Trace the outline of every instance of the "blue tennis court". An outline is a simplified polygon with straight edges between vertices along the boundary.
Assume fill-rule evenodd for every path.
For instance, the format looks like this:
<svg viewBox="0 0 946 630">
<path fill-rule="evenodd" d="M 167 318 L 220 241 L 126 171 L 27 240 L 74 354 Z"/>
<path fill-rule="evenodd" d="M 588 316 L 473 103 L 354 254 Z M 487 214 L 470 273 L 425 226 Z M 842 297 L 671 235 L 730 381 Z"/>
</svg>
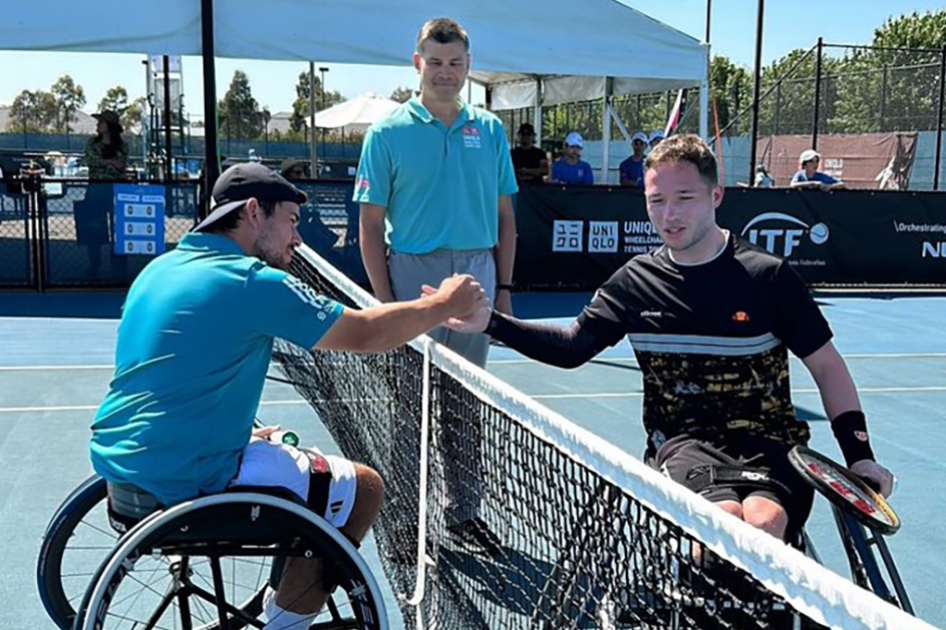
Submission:
<svg viewBox="0 0 946 630">
<path fill-rule="evenodd" d="M 51 628 L 37 595 L 35 567 L 43 530 L 60 501 L 91 472 L 87 455 L 88 425 L 111 377 L 112 354 L 122 296 L 117 294 L 6 295 L 0 302 L 0 462 L 0 534 L 8 542 L 7 577 L 0 586 L 0 628 Z M 882 462 L 894 471 L 900 482 L 891 502 L 905 524 L 889 542 L 919 616 L 937 626 L 946 627 L 946 603 L 939 594 L 943 564 L 946 560 L 946 500 L 937 492 L 946 464 L 938 452 L 946 436 L 946 341 L 941 332 L 941 322 L 946 321 L 946 298 L 867 299 L 826 297 L 819 300 L 835 331 L 837 345 L 848 360 L 869 419 L 875 450 Z M 502 347 L 493 347 L 488 370 L 540 402 L 636 456 L 645 445 L 640 421 L 641 377 L 629 348 L 624 342 L 575 372 L 537 365 Z M 333 445 L 306 402 L 288 385 L 269 383 L 260 414 L 264 421 L 290 427 L 331 453 Z M 813 446 L 831 456 L 838 454 L 812 380 L 796 360 L 793 382 L 794 398 L 801 417 L 813 422 Z M 516 309 L 520 316 L 553 320 L 568 319 L 579 311 L 587 295 L 517 295 Z M 825 500 L 819 499 L 808 529 L 827 565 L 843 572 L 844 562 Z M 373 568 L 378 567 L 370 541 L 364 548 Z M 394 595 L 384 586 L 392 608 Z"/>
</svg>

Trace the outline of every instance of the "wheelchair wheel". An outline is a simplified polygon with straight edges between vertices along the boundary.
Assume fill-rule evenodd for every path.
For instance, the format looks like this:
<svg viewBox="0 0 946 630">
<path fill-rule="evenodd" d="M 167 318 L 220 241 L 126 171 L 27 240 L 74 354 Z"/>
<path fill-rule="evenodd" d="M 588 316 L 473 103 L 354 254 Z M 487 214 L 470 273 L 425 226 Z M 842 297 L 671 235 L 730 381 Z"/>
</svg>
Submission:
<svg viewBox="0 0 946 630">
<path fill-rule="evenodd" d="M 262 628 L 262 597 L 269 583 L 273 563 L 280 564 L 287 558 L 323 558 L 325 573 L 337 586 L 325 611 L 311 624 L 310 629 L 387 630 L 387 619 L 376 582 L 358 552 L 337 530 L 303 507 L 280 498 L 255 493 L 231 493 L 186 502 L 145 520 L 128 533 L 100 568 L 100 574 L 84 597 L 74 628 L 79 629 L 155 628 L 170 627 L 234 630 L 245 627 Z"/>
<path fill-rule="evenodd" d="M 47 613 L 59 629 L 67 630 L 71 628 L 75 617 L 75 610 L 89 586 L 96 569 L 115 547 L 119 536 L 109 525 L 106 508 L 106 481 L 100 477 L 92 476 L 72 492 L 61 505 L 49 523 L 43 538 L 37 565 L 37 578 L 39 594 Z"/>
</svg>

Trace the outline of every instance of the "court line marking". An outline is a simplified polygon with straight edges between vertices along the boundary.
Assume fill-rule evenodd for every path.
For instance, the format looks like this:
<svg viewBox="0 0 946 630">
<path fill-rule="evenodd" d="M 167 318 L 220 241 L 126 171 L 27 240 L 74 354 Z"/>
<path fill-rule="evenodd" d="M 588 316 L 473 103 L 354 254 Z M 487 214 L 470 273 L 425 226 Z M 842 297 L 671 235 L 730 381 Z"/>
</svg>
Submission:
<svg viewBox="0 0 946 630">
<path fill-rule="evenodd" d="M 52 412 L 87 411 L 96 411 L 100 405 L 74 405 L 72 406 L 54 406 L 44 407 L 40 406 L 28 407 L 0 407 L 0 413 L 29 413 Z M 308 401 L 302 400 L 279 400 L 275 401 L 262 401 L 259 406 L 279 406 L 302 405 L 308 405 Z"/>
<path fill-rule="evenodd" d="M 74 370 L 114 370 L 115 365 L 51 365 L 49 366 L 0 366 L 0 371 L 51 371 Z"/>
<path fill-rule="evenodd" d="M 113 370 L 115 365 L 24 365 L 22 366 L 0 366 L 0 371 L 57 371 L 80 370 Z M 946 358 L 946 352 L 941 353 L 872 353 L 862 354 L 852 353 L 841 355 L 846 359 L 933 359 Z M 539 366 L 543 364 L 533 360 L 524 358 L 522 359 L 498 359 L 489 361 L 488 365 L 500 365 L 534 363 Z M 600 361 L 607 361 L 623 363 L 637 363 L 637 359 L 633 357 L 619 357 L 599 356 L 594 359 Z M 792 359 L 797 360 L 793 355 Z"/>
<path fill-rule="evenodd" d="M 559 394 L 527 394 L 527 396 L 539 400 L 559 399 L 600 398 L 640 398 L 644 396 L 643 392 L 613 392 L 611 393 L 597 393 L 583 394 L 579 393 Z M 857 387 L 858 394 L 909 393 L 933 393 L 946 392 L 946 386 L 921 386 L 919 387 L 880 387 L 876 388 L 866 387 Z M 791 394 L 817 394 L 821 392 L 816 388 L 792 389 Z"/>
<path fill-rule="evenodd" d="M 532 394 L 525 394 L 533 399 L 540 400 L 582 399 L 611 398 L 643 398 L 643 392 L 603 392 L 601 393 Z M 0 413 L 30 413 L 80 411 L 96 411 L 100 405 L 76 405 L 72 406 L 0 407 Z M 894 387 L 870 388 L 858 388 L 858 394 L 913 393 L 935 393 L 946 392 L 946 386 Z M 307 400 L 276 400 L 274 401 L 262 401 L 259 406 L 282 406 L 309 405 Z M 791 394 L 816 394 L 820 391 L 814 387 L 809 389 L 793 389 Z"/>
<path fill-rule="evenodd" d="M 889 353 L 861 354 L 852 353 L 841 355 L 845 359 L 933 359 L 946 358 L 946 353 Z M 523 364 L 528 363 L 534 363 L 542 367 L 543 363 L 529 359 L 498 359 L 488 361 L 489 365 Z M 611 357 L 598 355 L 595 359 L 597 361 L 606 361 L 637 364 L 637 359 L 633 357 Z M 790 356 L 793 360 L 800 361 L 796 356 Z"/>
</svg>

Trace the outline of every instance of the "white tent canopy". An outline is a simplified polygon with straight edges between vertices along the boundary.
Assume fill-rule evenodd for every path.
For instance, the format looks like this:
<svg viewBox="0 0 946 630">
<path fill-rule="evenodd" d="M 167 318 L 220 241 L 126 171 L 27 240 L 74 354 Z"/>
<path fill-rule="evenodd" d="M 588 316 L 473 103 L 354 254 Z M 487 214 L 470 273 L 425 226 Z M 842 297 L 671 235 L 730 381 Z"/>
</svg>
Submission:
<svg viewBox="0 0 946 630">
<path fill-rule="evenodd" d="M 215 1 L 215 53 L 219 57 L 405 66 L 410 58 L 419 26 L 435 14 L 452 16 L 465 26 L 472 38 L 474 80 L 494 88 L 498 101 L 522 99 L 501 97 L 506 85 L 548 77 L 545 102 L 563 92 L 572 100 L 604 96 L 604 77 L 615 77 L 613 93 L 642 93 L 700 84 L 706 76 L 707 56 L 704 44 L 614 0 L 485 0 L 473 3 L 466 0 L 448 0 L 432 11 L 430 0 L 377 1 L 373 0 L 219 0 Z M 42 3 L 0 2 L 0 45 L 3 49 L 197 55 L 201 53 L 200 0 L 139 0 L 130 14 L 127 0 L 50 0 Z M 566 82 L 555 88 L 555 83 L 567 77 L 594 77 L 593 81 Z M 509 88 L 510 94 L 521 93 L 521 88 Z"/>
<path fill-rule="evenodd" d="M 365 131 L 369 126 L 401 105 L 395 101 L 371 94 L 364 94 L 352 99 L 345 101 L 325 110 L 315 113 L 315 126 L 321 128 L 344 128 L 345 133 L 356 131 Z"/>
<path fill-rule="evenodd" d="M 543 105 L 701 85 L 701 136 L 708 133 L 708 48 L 695 39 L 614 0 L 444 0 L 434 9 L 429 0 L 266 0 L 216 0 L 213 5 L 216 57 L 405 66 L 410 58 L 421 23 L 442 14 L 456 19 L 466 28 L 472 39 L 473 79 L 488 86 L 494 110 L 534 106 L 537 122 Z M 0 1 L 0 47 L 5 49 L 191 55 L 201 54 L 201 0 L 135 0 L 132 13 L 126 0 L 48 0 L 44 3 Z M 606 108 L 602 125 L 605 147 L 610 146 L 610 108 Z"/>
</svg>

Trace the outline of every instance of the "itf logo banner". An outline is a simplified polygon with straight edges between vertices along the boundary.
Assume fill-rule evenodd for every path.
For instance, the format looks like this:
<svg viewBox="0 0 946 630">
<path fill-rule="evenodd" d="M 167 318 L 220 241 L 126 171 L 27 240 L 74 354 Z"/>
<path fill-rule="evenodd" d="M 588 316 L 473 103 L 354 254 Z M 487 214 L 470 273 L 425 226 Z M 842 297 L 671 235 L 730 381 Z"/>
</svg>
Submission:
<svg viewBox="0 0 946 630">
<path fill-rule="evenodd" d="M 121 255 L 137 254 L 150 255 L 159 255 L 165 251 L 164 219 L 166 204 L 166 191 L 164 186 L 152 185 L 115 184 L 114 190 L 115 236 L 115 253 Z"/>
</svg>

